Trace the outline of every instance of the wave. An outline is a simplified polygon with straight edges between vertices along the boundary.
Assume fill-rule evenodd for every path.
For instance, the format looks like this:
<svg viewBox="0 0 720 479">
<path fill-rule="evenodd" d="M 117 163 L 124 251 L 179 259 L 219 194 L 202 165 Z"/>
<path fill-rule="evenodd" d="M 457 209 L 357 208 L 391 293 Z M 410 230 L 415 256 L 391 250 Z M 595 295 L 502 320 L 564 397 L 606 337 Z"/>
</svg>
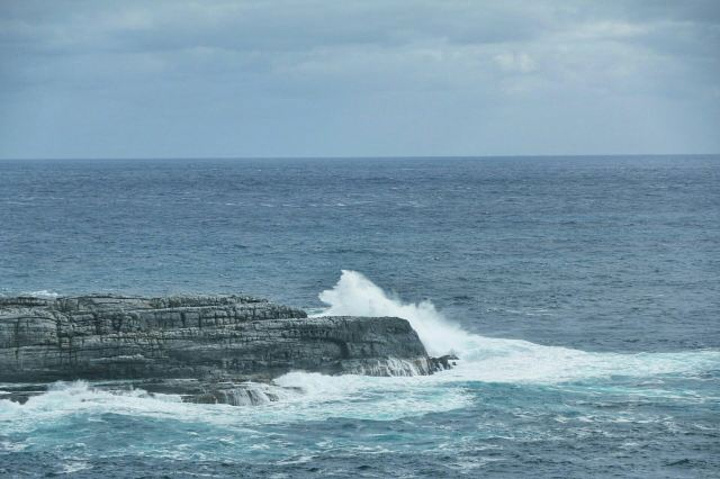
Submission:
<svg viewBox="0 0 720 479">
<path fill-rule="evenodd" d="M 43 299 L 55 299 L 61 296 L 60 294 L 54 291 L 49 290 L 27 291 L 13 292 L 4 288 L 0 290 L 0 298 L 12 297 L 16 296 L 36 298 Z"/>
<path fill-rule="evenodd" d="M 410 322 L 431 356 L 440 356 L 463 347 L 468 338 L 468 334 L 457 325 L 446 320 L 437 310 L 431 302 L 425 301 L 415 304 L 405 303 L 398 298 L 391 298 L 379 287 L 359 272 L 343 270 L 339 281 L 333 288 L 319 293 L 319 299 L 329 307 L 316 315 L 332 315 L 369 316 L 380 317 L 384 316 L 405 318 Z"/>
<path fill-rule="evenodd" d="M 29 398 L 25 405 L 0 398 L 0 439 L 3 433 L 27 433 L 49 424 L 61 424 L 63 420 L 80 416 L 97 418 L 101 422 L 106 414 L 130 417 L 142 417 L 191 423 L 202 423 L 220 427 L 251 428 L 262 425 L 283 424 L 320 420 L 335 417 L 380 420 L 393 420 L 427 413 L 449 411 L 467 406 L 472 399 L 465 390 L 423 383 L 420 377 L 388 377 L 382 378 L 356 375 L 328 376 L 317 373 L 293 372 L 276 379 L 275 384 L 288 390 L 280 401 L 265 402 L 255 406 L 239 407 L 222 404 L 199 404 L 182 402 L 180 396 L 149 393 L 141 389 L 123 390 L 110 390 L 96 387 L 86 381 L 60 382 L 51 385 L 47 392 Z"/>
<path fill-rule="evenodd" d="M 247 407 L 183 403 L 178 396 L 149 394 L 142 390 L 110 391 L 96 388 L 87 382 L 58 383 L 43 394 L 31 398 L 23 405 L 0 398 L 0 428 L 15 431 L 33 431 L 41 425 L 79 415 L 100 418 L 105 414 L 137 416 L 250 429 L 263 424 L 283 424 L 326 419 L 334 417 L 380 420 L 388 420 L 465 408 L 477 400 L 475 389 L 486 383 L 557 385 L 568 388 L 583 388 L 584 380 L 609 379 L 614 380 L 619 377 L 642 378 L 664 375 L 696 377 L 707 371 L 720 370 L 720 351 L 696 351 L 673 353 L 592 353 L 564 347 L 545 346 L 522 340 L 491 338 L 467 332 L 459 325 L 447 319 L 431 302 L 409 303 L 390 295 L 363 275 L 354 271 L 343 271 L 337 285 L 319 294 L 328 307 L 315 315 L 398 316 L 409 320 L 431 355 L 440 355 L 452 352 L 461 358 L 456 368 L 427 376 L 411 375 L 409 369 L 401 363 L 394 366 L 401 373 L 393 377 L 375 377 L 359 375 L 330 376 L 298 371 L 276 378 L 273 385 L 287 392 L 277 401 L 247 401 L 245 397 L 234 398 L 236 403 L 261 402 L 259 406 Z M 647 390 L 648 394 L 670 397 L 678 392 Z M 257 390 L 264 393 L 267 384 Z M 633 393 L 644 394 L 637 388 Z"/>
<path fill-rule="evenodd" d="M 586 352 L 569 348 L 539 345 L 528 341 L 487 337 L 467 332 L 459 325 L 449 320 L 429 301 L 408 303 L 390 295 L 358 271 L 343 270 L 340 279 L 333 288 L 322 292 L 319 297 L 328 307 L 316 315 L 395 316 L 407 319 L 418 334 L 430 355 L 439 356 L 450 353 L 455 354 L 461 359 L 459 366 L 452 370 L 439 374 L 437 379 L 501 382 L 525 382 L 552 383 L 617 376 L 650 376 L 664 374 L 692 374 L 720 367 L 720 351 L 699 351 L 672 353 L 647 353 L 631 354 Z"/>
<path fill-rule="evenodd" d="M 40 298 L 45 299 L 54 299 L 59 298 L 60 294 L 54 291 L 44 290 L 40 290 L 38 291 L 33 291 L 26 294 L 27 296 Z"/>
</svg>

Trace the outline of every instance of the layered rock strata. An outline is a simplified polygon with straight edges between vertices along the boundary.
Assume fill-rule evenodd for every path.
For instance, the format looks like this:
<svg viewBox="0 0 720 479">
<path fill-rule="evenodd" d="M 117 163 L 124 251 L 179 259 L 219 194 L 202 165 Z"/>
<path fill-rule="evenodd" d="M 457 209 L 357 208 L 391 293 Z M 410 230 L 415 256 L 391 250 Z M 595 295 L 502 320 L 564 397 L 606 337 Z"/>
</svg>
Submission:
<svg viewBox="0 0 720 479">
<path fill-rule="evenodd" d="M 13 397 L 22 399 L 23 393 L 37 388 L 21 388 L 17 383 L 44 383 L 61 380 L 121 381 L 151 391 L 181 394 L 188 401 L 240 404 L 273 401 L 277 395 L 261 384 L 295 369 L 330 374 L 354 373 L 377 375 L 429 374 L 449 367 L 448 358 L 429 358 L 415 331 L 406 320 L 397 318 L 333 317 L 308 318 L 304 311 L 247 296 L 205 296 L 150 298 L 94 295 L 82 297 L 47 299 L 21 297 L 0 299 L 0 383 L 16 383 L 4 389 L 14 391 Z"/>
</svg>

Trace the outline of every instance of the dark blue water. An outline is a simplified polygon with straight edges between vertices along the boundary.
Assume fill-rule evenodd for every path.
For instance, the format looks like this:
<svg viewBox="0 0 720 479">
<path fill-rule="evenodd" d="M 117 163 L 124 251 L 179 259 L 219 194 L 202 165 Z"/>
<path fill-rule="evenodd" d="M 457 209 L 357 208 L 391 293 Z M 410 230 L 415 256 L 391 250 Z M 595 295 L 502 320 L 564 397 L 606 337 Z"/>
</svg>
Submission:
<svg viewBox="0 0 720 479">
<path fill-rule="evenodd" d="M 452 347 L 464 360 L 459 370 L 426 378 L 330 378 L 300 373 L 282 380 L 307 392 L 282 404 L 247 408 L 182 404 L 141 394 L 114 396 L 83 384 L 63 385 L 21 407 L 0 400 L 0 473 L 26 475 L 65 473 L 124 477 L 207 474 L 211 476 L 450 477 L 466 476 L 615 477 L 708 477 L 720 475 L 720 173 L 720 156 L 660 157 L 332 160 L 0 162 L 0 293 L 74 294 L 99 291 L 150 294 L 244 291 L 313 310 L 329 305 L 333 311 L 360 314 L 369 295 L 391 313 L 401 312 L 417 326 L 431 324 L 436 333 L 423 339 L 429 348 Z M 334 304 L 323 305 L 317 293 L 335 287 Z"/>
</svg>

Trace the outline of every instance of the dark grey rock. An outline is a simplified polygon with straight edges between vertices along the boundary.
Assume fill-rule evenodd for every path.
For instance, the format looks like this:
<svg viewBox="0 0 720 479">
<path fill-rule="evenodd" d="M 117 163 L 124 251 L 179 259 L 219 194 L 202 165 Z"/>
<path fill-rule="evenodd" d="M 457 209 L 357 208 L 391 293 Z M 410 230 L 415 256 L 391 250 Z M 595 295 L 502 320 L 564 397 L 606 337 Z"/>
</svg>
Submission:
<svg viewBox="0 0 720 479">
<path fill-rule="evenodd" d="M 194 402 L 220 402 L 239 405 L 277 400 L 277 394 L 266 387 L 256 385 L 293 370 L 315 371 L 330 374 L 353 373 L 376 375 L 428 374 L 451 367 L 447 358 L 430 359 L 417 335 L 406 320 L 397 318 L 331 317 L 308 318 L 304 311 L 245 296 L 197 296 L 154 298 L 96 295 L 71 298 L 44 299 L 19 297 L 0 299 L 0 383 L 37 383 L 61 380 L 132 381 L 149 391 L 177 393 Z"/>
</svg>

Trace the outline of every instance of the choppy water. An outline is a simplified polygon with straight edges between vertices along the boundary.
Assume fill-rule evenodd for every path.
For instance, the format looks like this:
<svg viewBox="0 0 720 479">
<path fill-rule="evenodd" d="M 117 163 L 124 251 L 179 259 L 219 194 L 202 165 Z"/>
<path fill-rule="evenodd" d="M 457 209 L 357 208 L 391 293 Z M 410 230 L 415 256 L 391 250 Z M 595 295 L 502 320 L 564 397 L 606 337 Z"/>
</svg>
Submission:
<svg viewBox="0 0 720 479">
<path fill-rule="evenodd" d="M 113 395 L 84 383 L 62 384 L 21 406 L 0 399 L 0 475 L 152 476 L 399 477 L 521 476 L 562 477 L 720 477 L 720 157 L 615 157 L 611 158 L 561 158 L 102 162 L 0 162 L 0 291 L 4 293 L 70 294 L 97 291 L 155 294 L 182 292 L 251 292 L 318 312 L 337 314 L 398 315 L 410 319 L 431 353 L 453 351 L 463 359 L 457 369 L 428 377 L 399 378 L 333 377 L 297 372 L 278 379 L 279 384 L 304 388 L 279 403 L 249 408 L 184 404 L 171 397 L 150 398 L 141 391 Z"/>
</svg>

